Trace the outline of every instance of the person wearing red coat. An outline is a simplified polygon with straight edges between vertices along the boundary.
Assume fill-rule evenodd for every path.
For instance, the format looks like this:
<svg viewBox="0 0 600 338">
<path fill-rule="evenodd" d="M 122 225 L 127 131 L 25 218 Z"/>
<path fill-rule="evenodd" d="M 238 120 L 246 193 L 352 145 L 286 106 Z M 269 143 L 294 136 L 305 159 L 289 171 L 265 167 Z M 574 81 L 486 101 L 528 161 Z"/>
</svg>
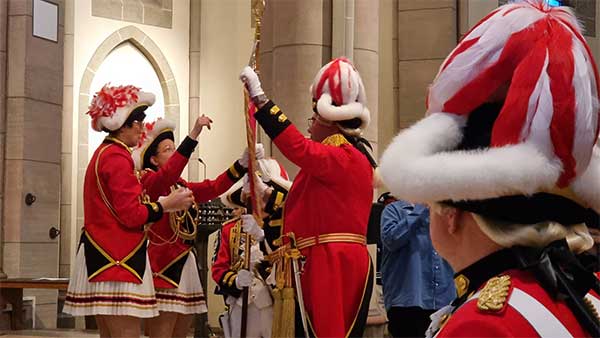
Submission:
<svg viewBox="0 0 600 338">
<path fill-rule="evenodd" d="M 304 307 L 307 315 L 307 327 L 311 335 L 318 337 L 336 337 L 361 336 L 365 327 L 372 286 L 373 273 L 365 238 L 373 194 L 373 176 L 374 162 L 366 149 L 366 141 L 359 136 L 368 124 L 370 115 L 366 105 L 366 95 L 360 76 L 350 61 L 341 57 L 331 61 L 318 72 L 311 88 L 314 112 L 308 131 L 311 139 L 306 139 L 275 104 L 267 99 L 262 90 L 259 79 L 249 66 L 242 71 L 241 77 L 258 109 L 254 117 L 285 157 L 301 168 L 289 192 L 284 211 L 283 233 L 293 232 L 302 255 L 306 257 L 301 283 L 304 301 L 300 308 Z M 297 334 L 303 330 L 303 324 L 296 324 Z"/>
<path fill-rule="evenodd" d="M 383 153 L 380 170 L 383 180 L 394 196 L 416 203 L 427 203 L 430 207 L 430 232 L 434 248 L 455 270 L 457 297 L 451 304 L 432 315 L 432 324 L 427 331 L 427 337 L 600 337 L 600 319 L 592 297 L 600 292 L 600 284 L 594 274 L 581 263 L 577 256 L 593 246 L 588 228 L 599 228 L 600 196 L 600 150 L 598 146 L 600 81 L 593 57 L 584 39 L 578 21 L 569 7 L 552 7 L 547 0 L 513 1 L 494 10 L 473 27 L 444 61 L 428 92 L 426 117 L 399 133 Z"/>
<path fill-rule="evenodd" d="M 291 184 L 283 167 L 274 159 L 261 159 L 257 161 L 261 179 L 256 181 L 258 196 L 262 196 L 265 201 L 263 227 L 259 227 L 252 215 L 245 214 L 234 218 L 224 223 L 216 239 L 215 252 L 211 269 L 212 277 L 217 284 L 217 294 L 223 295 L 228 310 L 220 318 L 220 322 L 223 329 L 225 338 L 236 337 L 240 336 L 242 310 L 242 291 L 244 287 L 249 287 L 246 337 L 261 337 L 268 338 L 272 337 L 273 303 L 269 286 L 266 282 L 266 262 L 265 258 L 275 246 L 274 242 L 281 236 L 282 209 L 285 204 L 287 194 Z M 228 207 L 246 209 L 245 198 L 250 190 L 248 175 L 245 174 L 243 187 L 237 184 L 220 197 Z M 245 246 L 246 240 L 251 240 L 250 269 L 244 269 Z"/>
<path fill-rule="evenodd" d="M 193 200 L 192 192 L 183 188 L 151 199 L 144 193 L 135 171 L 130 148 L 136 145 L 142 133 L 142 124 L 147 107 L 154 103 L 154 94 L 143 92 L 134 86 L 104 87 L 93 97 L 88 113 L 92 118 L 92 127 L 98 131 L 105 131 L 110 133 L 92 156 L 86 172 L 83 190 L 84 204 L 84 226 L 65 302 L 65 312 L 77 316 L 95 315 L 102 337 L 140 337 L 140 318 L 154 317 L 158 314 L 147 253 L 147 239 L 144 226 L 159 220 L 165 212 L 188 209 Z"/>
<path fill-rule="evenodd" d="M 185 337 L 189 330 L 195 313 L 203 313 L 207 311 L 205 298 L 197 268 L 196 254 L 193 247 L 199 214 L 198 204 L 214 199 L 224 192 L 243 176 L 247 169 L 247 152 L 228 169 L 214 180 L 206 180 L 199 182 L 188 182 L 180 177 L 188 161 L 189 157 L 197 145 L 197 139 L 204 126 L 210 129 L 211 119 L 203 115 L 197 119 L 191 131 L 176 150 L 174 142 L 174 123 L 162 118 L 152 123 L 146 124 L 146 132 L 143 142 L 134 150 L 133 155 L 137 169 L 142 170 L 141 183 L 150 198 L 163 195 L 178 187 L 185 187 L 193 192 L 194 206 L 181 215 L 184 220 L 177 220 L 178 215 L 165 213 L 161 219 L 148 228 L 149 245 L 148 250 L 159 312 L 159 316 L 148 320 L 149 333 L 151 337 Z"/>
</svg>

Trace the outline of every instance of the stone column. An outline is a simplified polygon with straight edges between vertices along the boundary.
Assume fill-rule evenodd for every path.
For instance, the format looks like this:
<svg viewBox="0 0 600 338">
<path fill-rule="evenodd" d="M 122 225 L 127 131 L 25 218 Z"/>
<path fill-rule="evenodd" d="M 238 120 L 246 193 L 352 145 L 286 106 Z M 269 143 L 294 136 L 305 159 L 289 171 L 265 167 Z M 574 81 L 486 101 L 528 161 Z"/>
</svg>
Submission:
<svg viewBox="0 0 600 338">
<path fill-rule="evenodd" d="M 0 279 L 3 279 L 7 277 L 3 270 L 4 224 L 4 219 L 3 214 L 4 210 L 3 206 L 4 202 L 4 178 L 6 135 L 6 112 L 7 108 L 6 101 L 6 77 L 7 43 L 6 43 L 8 23 L 8 2 L 3 0 L 0 4 Z"/>
<path fill-rule="evenodd" d="M 379 81 L 379 2 L 371 0 L 355 0 L 354 37 L 354 54 L 353 61 L 362 78 L 366 90 L 367 104 L 371 114 L 371 121 L 363 136 L 370 142 L 373 147 L 375 158 L 377 158 L 378 151 L 377 147 L 378 141 L 378 103 Z"/>
<path fill-rule="evenodd" d="M 306 134 L 307 120 L 312 115 L 312 106 L 311 97 L 308 90 L 317 71 L 327 62 L 331 59 L 331 37 L 332 5 L 331 0 L 306 0 L 300 1 L 284 0 L 270 2 L 272 18 L 267 20 L 273 20 L 272 55 L 272 70 L 271 97 L 281 108 L 298 129 Z M 274 146 L 272 152 L 274 157 L 280 160 L 292 178 L 297 174 L 298 168 L 282 156 Z"/>
<path fill-rule="evenodd" d="M 399 126 L 398 109 L 397 105 L 398 103 L 398 1 L 380 0 L 380 6 L 379 10 L 380 16 L 379 23 L 380 27 L 379 50 L 379 69 L 378 116 L 378 141 L 379 155 L 385 149 L 393 137 L 397 134 Z"/>
<path fill-rule="evenodd" d="M 200 98 L 201 44 L 201 0 L 190 0 L 190 47 L 189 56 L 190 60 L 189 71 L 189 128 L 192 128 L 200 112 Z M 197 261 L 199 268 L 201 282 L 204 287 L 208 305 L 208 295 L 211 291 L 207 287 L 207 238 L 199 238 L 196 244 L 198 255 Z M 205 179 L 204 174 L 204 169 L 199 161 L 198 151 L 195 151 L 190 157 L 188 164 L 188 178 L 191 182 Z M 209 332 L 207 323 L 208 317 L 206 313 L 195 315 L 194 322 L 194 337 L 207 337 Z"/>
<path fill-rule="evenodd" d="M 9 277 L 58 277 L 59 240 L 49 238 L 49 228 L 59 226 L 60 192 L 61 130 L 63 89 L 64 2 L 55 0 L 50 1 L 59 4 L 58 43 L 32 36 L 32 1 L 8 0 L 7 62 L 7 104 L 6 135 L 3 209 L 11 212 L 3 212 L 4 236 L 3 266 Z M 26 295 L 36 296 L 36 315 L 40 327 L 56 327 L 56 308 L 57 292 L 49 290 L 27 290 Z M 25 204 L 25 197 L 29 192 L 37 198 L 32 205 Z"/>
<path fill-rule="evenodd" d="M 259 74 L 263 88 L 263 89 L 268 97 L 273 97 L 273 38 L 274 34 L 273 30 L 274 22 L 273 13 L 274 1 L 267 1 L 261 24 L 261 38 L 258 59 Z M 266 155 L 271 155 L 273 146 L 271 141 L 264 131 L 259 126 L 257 138 L 259 142 L 263 143 Z"/>
<path fill-rule="evenodd" d="M 74 29 L 74 0 L 64 0 L 65 10 L 64 49 L 63 72 L 63 95 L 62 126 L 61 155 L 61 192 L 60 215 L 60 227 L 61 231 L 60 240 L 59 277 L 66 278 L 70 277 L 71 258 L 75 256 L 77 238 L 72 238 L 72 227 L 76 226 L 73 220 L 72 214 L 73 178 L 77 176 L 73 174 L 73 116 L 77 114 L 73 109 L 73 85 Z"/>
<path fill-rule="evenodd" d="M 189 72 L 189 128 L 192 128 L 200 112 L 200 74 L 201 36 L 201 0 L 190 0 L 190 44 L 189 59 L 190 59 Z M 204 174 L 204 169 L 198 160 L 199 156 L 196 150 L 191 156 L 188 165 L 188 179 L 191 181 L 197 181 L 201 179 L 205 179 Z M 181 135 L 187 135 L 187 133 L 178 133 Z"/>
<path fill-rule="evenodd" d="M 430 0 L 426 1 L 398 0 L 398 54 L 399 100 L 398 104 L 399 122 L 399 128 L 406 128 L 423 116 L 425 111 L 425 102 L 428 86 L 434 78 L 443 60 L 456 44 L 457 40 L 457 27 L 456 0 Z"/>
</svg>

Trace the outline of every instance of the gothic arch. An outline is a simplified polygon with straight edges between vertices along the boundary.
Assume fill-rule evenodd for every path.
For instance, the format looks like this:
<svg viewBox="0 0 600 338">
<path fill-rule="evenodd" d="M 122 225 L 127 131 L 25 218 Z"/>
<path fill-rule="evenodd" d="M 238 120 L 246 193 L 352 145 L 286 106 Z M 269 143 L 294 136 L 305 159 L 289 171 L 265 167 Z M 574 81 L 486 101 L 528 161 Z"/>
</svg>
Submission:
<svg viewBox="0 0 600 338">
<path fill-rule="evenodd" d="M 79 88 L 77 115 L 78 119 L 77 178 L 78 193 L 77 224 L 79 229 L 83 224 L 82 191 L 84 177 L 88 159 L 88 126 L 90 121 L 86 113 L 90 100 L 90 92 L 92 81 L 98 69 L 113 49 L 124 42 L 131 42 L 146 57 L 153 67 L 160 81 L 164 98 L 164 107 L 165 117 L 175 122 L 178 128 L 180 108 L 179 99 L 175 78 L 166 58 L 152 39 L 135 26 L 126 26 L 116 31 L 104 40 L 98 47 L 91 58 L 82 76 Z"/>
</svg>

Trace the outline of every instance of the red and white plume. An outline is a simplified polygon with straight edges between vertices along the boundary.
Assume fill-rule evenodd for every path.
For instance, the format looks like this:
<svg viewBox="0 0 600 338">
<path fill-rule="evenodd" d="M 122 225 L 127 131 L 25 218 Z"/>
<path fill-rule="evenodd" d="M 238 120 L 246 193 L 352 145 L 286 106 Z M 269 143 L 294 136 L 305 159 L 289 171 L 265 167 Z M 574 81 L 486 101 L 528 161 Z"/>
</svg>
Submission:
<svg viewBox="0 0 600 338">
<path fill-rule="evenodd" d="M 569 7 L 551 7 L 543 0 L 527 0 L 504 5 L 489 14 L 470 30 L 443 63 L 429 90 L 427 101 L 427 117 L 397 136 L 382 157 L 381 172 L 385 182 L 395 195 L 421 201 L 481 199 L 519 193 L 525 194 L 569 187 L 600 211 L 600 192 L 591 192 L 580 183 L 583 178 L 593 174 L 596 179 L 592 186 L 599 190 L 600 167 L 592 154 L 598 135 L 598 101 L 599 85 L 597 68 L 576 18 Z M 501 111 L 493 125 L 490 148 L 478 151 L 452 152 L 462 140 L 462 128 L 471 112 L 494 97 L 506 93 Z M 426 183 L 419 192 L 414 184 Z"/>
<path fill-rule="evenodd" d="M 345 58 L 336 58 L 321 68 L 315 77 L 310 89 L 319 115 L 330 121 L 341 121 L 355 118 L 359 118 L 362 122 L 361 126 L 355 130 L 344 130 L 351 135 L 359 135 L 368 125 L 370 121 L 370 113 L 367 107 L 365 89 L 360 75 L 349 60 Z"/>
<path fill-rule="evenodd" d="M 136 108 L 143 105 L 150 106 L 154 103 L 155 99 L 154 94 L 141 91 L 139 88 L 132 85 L 118 86 L 110 86 L 110 84 L 105 84 L 99 91 L 95 93 L 91 102 L 88 108 L 87 114 L 92 118 L 91 124 L 93 129 L 100 132 L 104 128 L 113 131 L 119 129 L 127 119 L 132 111 Z"/>
</svg>

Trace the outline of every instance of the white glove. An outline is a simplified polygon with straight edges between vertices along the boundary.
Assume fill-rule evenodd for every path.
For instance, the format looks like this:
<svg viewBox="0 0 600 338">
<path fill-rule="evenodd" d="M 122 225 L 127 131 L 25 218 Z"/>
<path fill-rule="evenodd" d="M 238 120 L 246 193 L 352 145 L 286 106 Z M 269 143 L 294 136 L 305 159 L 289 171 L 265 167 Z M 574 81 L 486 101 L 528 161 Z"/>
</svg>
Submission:
<svg viewBox="0 0 600 338">
<path fill-rule="evenodd" d="M 238 160 L 240 164 L 241 165 L 245 168 L 248 168 L 249 162 L 249 155 L 248 148 L 245 148 L 245 149 L 241 156 Z M 255 147 L 255 151 L 256 159 L 263 159 L 265 158 L 265 154 L 263 145 L 261 143 L 257 143 Z"/>
<path fill-rule="evenodd" d="M 254 239 L 258 241 L 262 241 L 264 238 L 264 233 L 263 229 L 260 228 L 254 218 L 253 215 L 249 214 L 245 214 L 241 216 L 242 224 L 242 228 L 244 232 L 251 235 Z M 252 258 L 252 252 L 251 254 L 251 260 Z"/>
<path fill-rule="evenodd" d="M 255 187 L 257 194 L 257 196 L 264 196 L 265 192 L 270 187 L 262 181 L 256 174 L 255 177 Z M 245 175 L 243 179 L 243 181 L 242 194 L 247 196 L 250 192 L 250 183 L 249 176 Z"/>
<path fill-rule="evenodd" d="M 265 157 L 265 152 L 264 147 L 262 143 L 257 143 L 255 147 L 255 151 L 256 159 L 259 160 L 264 159 Z"/>
<path fill-rule="evenodd" d="M 252 68 L 247 65 L 242 71 L 240 75 L 240 79 L 245 85 L 251 98 L 264 94 L 264 92 L 261 86 L 260 80 L 259 80 L 258 76 Z"/>
<path fill-rule="evenodd" d="M 160 196 L 157 201 L 163 206 L 163 212 L 171 212 L 183 210 L 186 210 L 190 207 L 194 200 L 193 192 L 187 188 L 181 187 L 176 190 L 172 191 L 168 196 Z"/>
<path fill-rule="evenodd" d="M 237 276 L 235 281 L 236 285 L 237 288 L 241 290 L 245 287 L 247 287 L 251 286 L 253 281 L 254 277 L 253 273 L 247 270 L 243 269 L 242 269 L 238 271 Z"/>
</svg>

